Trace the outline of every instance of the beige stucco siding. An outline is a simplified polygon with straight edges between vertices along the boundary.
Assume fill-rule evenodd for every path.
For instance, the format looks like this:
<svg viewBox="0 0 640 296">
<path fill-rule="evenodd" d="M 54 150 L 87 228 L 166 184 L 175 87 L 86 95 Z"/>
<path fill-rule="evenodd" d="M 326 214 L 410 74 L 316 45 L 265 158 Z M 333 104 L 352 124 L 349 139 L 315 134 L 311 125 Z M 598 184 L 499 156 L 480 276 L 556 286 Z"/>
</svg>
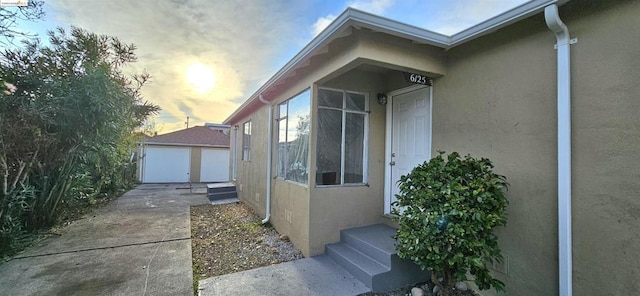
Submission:
<svg viewBox="0 0 640 296">
<path fill-rule="evenodd" d="M 614 7 L 603 5 L 595 6 L 567 18 L 568 25 L 579 41 L 572 49 L 573 65 L 573 148 L 574 248 L 574 295 L 635 295 L 640 288 L 640 203 L 640 1 L 610 1 L 620 6 Z"/>
<path fill-rule="evenodd" d="M 556 209 L 555 110 L 555 63 L 553 45 L 554 37 L 540 26 L 540 18 L 535 18 L 506 29 L 502 32 L 451 50 L 449 54 L 448 75 L 435 81 L 433 104 L 433 151 L 441 150 L 491 158 L 494 162 L 498 173 L 506 175 L 511 185 L 508 195 L 510 203 L 508 210 L 509 219 L 507 227 L 500 231 L 500 245 L 509 259 L 509 275 L 499 277 L 506 282 L 507 294 L 512 295 L 522 287 L 527 292 L 519 295 L 553 295 L 557 286 L 557 254 Z M 529 32 L 523 38 L 521 32 Z"/>
<path fill-rule="evenodd" d="M 556 51 L 552 48 L 556 38 L 546 28 L 541 14 L 482 38 L 449 51 L 447 75 L 436 81 L 434 89 L 433 140 L 435 150 L 457 151 L 492 158 L 497 172 L 506 175 L 511 185 L 508 195 L 510 201 L 508 226 L 500 232 L 500 245 L 508 258 L 508 275 L 497 274 L 506 283 L 507 295 L 557 295 L 558 280 L 556 120 Z M 640 77 L 638 55 L 640 5 L 635 0 L 615 9 L 596 5 L 587 9 L 569 5 L 560 11 L 574 37 L 579 37 L 579 42 L 572 46 L 573 185 L 574 295 L 631 295 L 639 290 L 640 259 L 634 255 L 640 253 L 640 201 L 636 198 L 640 188 L 640 123 L 638 115 L 640 91 L 636 83 Z M 579 12 L 568 12 L 568 8 L 579 9 Z M 615 28 L 624 30 L 624 34 L 615 32 Z"/>
<path fill-rule="evenodd" d="M 264 107 L 246 118 L 237 123 L 238 127 L 238 145 L 237 166 L 238 170 L 236 184 L 239 198 L 254 209 L 258 215 L 264 217 L 265 213 L 266 173 L 266 153 L 268 108 Z M 243 134 L 243 124 L 248 121 L 251 121 L 250 158 L 248 161 L 242 160 Z"/>
<path fill-rule="evenodd" d="M 355 70 L 335 78 L 321 86 L 367 93 L 369 100 L 370 118 L 368 148 L 369 155 L 368 164 L 368 185 L 352 186 L 342 186 L 314 187 L 311 192 L 310 211 L 310 253 L 314 255 L 324 253 L 324 244 L 339 241 L 340 230 L 353 227 L 383 222 L 384 157 L 385 129 L 385 107 L 378 104 L 376 98 L 376 93 L 385 87 L 385 77 L 371 73 Z M 310 148 L 315 157 L 315 144 Z"/>
</svg>

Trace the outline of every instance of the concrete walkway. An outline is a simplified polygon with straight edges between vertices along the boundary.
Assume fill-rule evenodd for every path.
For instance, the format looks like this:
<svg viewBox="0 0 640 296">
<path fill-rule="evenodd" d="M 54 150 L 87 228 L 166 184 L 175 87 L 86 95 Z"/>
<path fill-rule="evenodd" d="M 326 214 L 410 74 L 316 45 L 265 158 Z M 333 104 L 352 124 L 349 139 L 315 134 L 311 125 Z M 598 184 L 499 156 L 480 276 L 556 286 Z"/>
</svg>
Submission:
<svg viewBox="0 0 640 296">
<path fill-rule="evenodd" d="M 199 281 L 199 296 L 230 295 L 263 295 L 296 296 L 302 295 L 309 296 L 322 296 L 326 295 L 339 296 L 352 296 L 371 291 L 366 286 L 329 258 L 323 255 L 269 266 L 241 272 L 214 277 Z"/>
<path fill-rule="evenodd" d="M 139 186 L 93 214 L 65 227 L 61 236 L 49 238 L 0 266 L 0 294 L 5 295 L 193 295 L 191 257 L 189 205 L 208 204 L 205 185 L 196 186 L 192 193 L 188 184 L 149 184 Z"/>
</svg>

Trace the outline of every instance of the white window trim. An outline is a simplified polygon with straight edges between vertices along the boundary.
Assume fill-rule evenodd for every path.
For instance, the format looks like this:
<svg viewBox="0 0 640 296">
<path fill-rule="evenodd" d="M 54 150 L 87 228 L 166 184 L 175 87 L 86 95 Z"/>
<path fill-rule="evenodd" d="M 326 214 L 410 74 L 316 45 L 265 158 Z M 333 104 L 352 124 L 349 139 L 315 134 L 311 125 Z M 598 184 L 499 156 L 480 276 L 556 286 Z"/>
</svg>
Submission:
<svg viewBox="0 0 640 296">
<path fill-rule="evenodd" d="M 238 146 L 238 128 L 237 124 L 234 128 L 234 133 L 233 146 L 234 148 L 232 154 L 232 180 L 236 182 L 237 176 L 237 162 L 238 154 L 237 156 Z"/>
<path fill-rule="evenodd" d="M 248 146 L 245 146 L 245 129 L 248 123 L 248 134 L 251 138 L 252 132 L 252 125 L 251 120 L 247 120 L 249 121 L 245 121 L 242 125 L 242 133 L 243 137 L 242 138 L 242 161 L 246 161 L 247 162 L 251 161 L 251 140 Z M 246 155 L 245 154 L 245 147 L 249 148 L 248 149 Z"/>
<path fill-rule="evenodd" d="M 309 109 L 309 115 L 311 118 L 312 101 L 312 97 L 311 88 L 307 88 L 302 91 L 274 106 L 277 108 L 278 116 L 275 120 L 277 123 L 277 129 L 272 136 L 276 136 L 276 142 L 279 142 L 280 123 L 282 120 L 286 120 L 285 131 L 285 142 L 288 142 L 288 133 L 290 112 L 289 107 L 289 103 L 300 95 L 308 91 L 309 93 L 308 103 Z M 276 173 L 276 179 L 288 181 L 292 183 L 302 185 L 307 187 L 310 182 L 310 168 L 306 168 L 309 172 L 305 183 L 298 182 L 287 178 L 288 170 L 285 168 L 284 176 L 280 176 L 278 170 Z M 280 113 L 280 106 L 286 103 L 287 115 L 282 117 Z M 309 148 L 307 159 L 307 166 L 309 166 L 311 162 L 310 163 L 311 152 Z M 284 163 L 288 164 L 289 153 L 286 153 L 285 156 Z M 278 152 L 276 152 L 276 162 L 279 162 L 278 156 Z"/>
<path fill-rule="evenodd" d="M 369 152 L 369 135 L 370 113 L 370 102 L 368 93 L 343 89 L 330 88 L 326 87 L 318 87 L 318 93 L 322 90 L 327 90 L 341 92 L 343 93 L 343 108 L 328 107 L 320 106 L 316 93 L 317 109 L 321 109 L 341 111 L 342 113 L 342 122 L 341 149 L 341 167 L 340 184 L 315 184 L 315 187 L 323 188 L 330 187 L 343 187 L 368 186 L 368 174 Z M 363 181 L 360 183 L 344 183 L 345 154 L 346 120 L 346 113 L 353 113 L 365 115 L 363 146 Z M 350 110 L 346 109 L 346 93 L 351 93 L 363 95 L 365 98 L 365 111 Z M 315 156 L 317 159 L 317 146 L 316 148 Z"/>
</svg>

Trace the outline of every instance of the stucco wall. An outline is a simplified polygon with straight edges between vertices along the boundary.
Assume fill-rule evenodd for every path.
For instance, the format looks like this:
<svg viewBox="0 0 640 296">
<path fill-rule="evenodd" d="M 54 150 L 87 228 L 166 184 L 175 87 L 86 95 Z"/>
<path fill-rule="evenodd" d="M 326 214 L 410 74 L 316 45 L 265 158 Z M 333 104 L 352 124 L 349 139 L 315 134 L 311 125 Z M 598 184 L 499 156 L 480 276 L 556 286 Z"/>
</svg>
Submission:
<svg viewBox="0 0 640 296">
<path fill-rule="evenodd" d="M 239 198 L 246 204 L 252 207 L 259 216 L 264 217 L 265 212 L 266 174 L 266 155 L 268 108 L 264 107 L 251 115 L 251 116 L 243 119 L 237 123 L 238 127 L 238 145 L 237 174 L 236 185 Z M 248 161 L 242 160 L 243 134 L 243 124 L 248 121 L 251 121 L 250 158 Z"/>
<path fill-rule="evenodd" d="M 573 148 L 574 278 L 574 295 L 635 295 L 640 291 L 640 207 L 640 86 L 640 1 L 609 1 L 604 4 L 594 3 L 580 11 L 567 17 L 566 21 L 573 35 L 579 38 L 579 42 L 572 47 L 573 69 Z"/>
<path fill-rule="evenodd" d="M 368 166 L 368 185 L 346 186 L 313 187 L 311 192 L 310 219 L 310 230 L 312 234 L 310 244 L 311 254 L 320 254 L 324 252 L 324 244 L 339 241 L 340 230 L 352 227 L 372 224 L 381 222 L 383 213 L 384 163 L 384 154 L 385 108 L 377 103 L 376 96 L 377 92 L 383 91 L 385 87 L 385 79 L 381 75 L 355 70 L 335 78 L 321 86 L 365 93 L 369 96 L 369 108 L 370 112 L 368 149 L 369 153 Z M 310 148 L 315 158 L 315 144 Z"/>
<path fill-rule="evenodd" d="M 554 295 L 558 294 L 556 117 L 556 65 L 555 36 L 545 27 L 543 15 L 538 15 L 497 32 L 449 51 L 447 75 L 434 83 L 433 133 L 434 150 L 456 151 L 492 158 L 498 173 L 506 175 L 511 185 L 509 192 L 508 226 L 500 232 L 500 245 L 508 257 L 508 274 L 496 273 L 506 284 L 508 295 Z M 640 24 L 640 5 L 638 1 L 627 1 L 613 9 L 596 1 L 569 4 L 561 9 L 561 15 L 578 43 L 572 46 L 573 183 L 574 295 L 632 295 L 639 290 L 640 260 L 636 255 L 640 250 L 640 202 L 637 197 L 640 187 L 640 121 L 638 116 L 640 91 L 637 85 L 640 74 L 638 67 Z"/>
</svg>

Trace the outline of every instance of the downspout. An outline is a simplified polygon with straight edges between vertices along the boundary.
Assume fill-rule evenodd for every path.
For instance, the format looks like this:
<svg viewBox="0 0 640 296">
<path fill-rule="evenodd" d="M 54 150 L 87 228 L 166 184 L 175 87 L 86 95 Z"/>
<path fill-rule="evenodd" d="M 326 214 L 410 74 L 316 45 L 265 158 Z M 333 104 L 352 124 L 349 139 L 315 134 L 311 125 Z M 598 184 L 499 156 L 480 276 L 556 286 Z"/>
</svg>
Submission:
<svg viewBox="0 0 640 296">
<path fill-rule="evenodd" d="M 259 95 L 259 100 L 263 103 L 268 106 L 269 110 L 268 120 L 267 151 L 266 179 L 266 209 L 265 218 L 261 221 L 263 225 L 264 224 L 268 223 L 270 219 L 271 205 L 271 199 L 272 159 L 272 131 L 273 111 L 272 104 L 263 98 L 262 94 Z"/>
<path fill-rule="evenodd" d="M 571 124 L 570 91 L 571 87 L 570 72 L 570 44 L 576 41 L 571 39 L 568 29 L 559 17 L 557 4 L 545 7 L 545 20 L 547 25 L 557 38 L 557 118 L 558 164 L 558 220 L 559 264 L 559 296 L 572 296 L 572 219 L 571 196 Z"/>
</svg>

